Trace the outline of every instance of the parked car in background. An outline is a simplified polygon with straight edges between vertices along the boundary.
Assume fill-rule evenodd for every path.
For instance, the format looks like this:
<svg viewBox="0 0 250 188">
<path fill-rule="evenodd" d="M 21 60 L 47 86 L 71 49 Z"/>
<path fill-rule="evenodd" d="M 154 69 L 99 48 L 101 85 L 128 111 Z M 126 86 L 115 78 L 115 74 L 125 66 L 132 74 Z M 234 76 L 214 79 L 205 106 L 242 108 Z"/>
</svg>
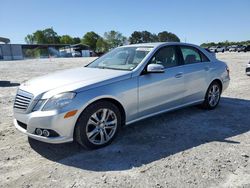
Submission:
<svg viewBox="0 0 250 188">
<path fill-rule="evenodd" d="M 245 52 L 250 51 L 250 45 L 246 45 L 248 46 L 245 45 L 243 46 L 241 46 L 237 48 L 237 51 L 240 52 Z"/>
<path fill-rule="evenodd" d="M 200 104 L 206 109 L 214 109 L 219 104 L 221 93 L 229 86 L 229 73 L 228 66 L 223 62 L 218 60 L 204 49 L 195 45 L 182 43 L 149 43 L 147 44 L 138 44 L 119 47 L 111 51 L 97 59 L 85 67 L 81 67 L 63 71 L 33 79 L 24 83 L 19 88 L 14 103 L 14 124 L 16 128 L 30 137 L 44 142 L 53 143 L 59 143 L 70 142 L 75 140 L 84 147 L 93 149 L 102 147 L 111 143 L 123 125 L 132 123 L 158 114 L 187 106 Z"/>
<path fill-rule="evenodd" d="M 250 60 L 249 63 L 247 65 L 246 69 L 246 73 L 249 77 L 250 75 Z"/>
<path fill-rule="evenodd" d="M 210 48 L 203 48 L 208 52 L 214 57 L 216 57 L 216 56 L 215 52 L 212 52 L 208 49 Z"/>
<path fill-rule="evenodd" d="M 78 51 L 73 51 L 72 53 L 72 57 L 82 57 L 82 54 Z"/>
<path fill-rule="evenodd" d="M 233 45 L 229 48 L 229 52 L 236 52 L 239 46 L 237 45 Z"/>
<path fill-rule="evenodd" d="M 217 51 L 217 47 L 215 46 L 213 46 L 209 48 L 210 52 L 214 52 L 215 54 Z"/>
<path fill-rule="evenodd" d="M 222 46 L 218 46 L 216 49 L 216 52 L 220 52 L 224 53 L 226 51 L 226 47 Z"/>
<path fill-rule="evenodd" d="M 228 50 L 232 47 L 230 46 L 226 46 L 226 51 L 230 51 Z"/>
</svg>

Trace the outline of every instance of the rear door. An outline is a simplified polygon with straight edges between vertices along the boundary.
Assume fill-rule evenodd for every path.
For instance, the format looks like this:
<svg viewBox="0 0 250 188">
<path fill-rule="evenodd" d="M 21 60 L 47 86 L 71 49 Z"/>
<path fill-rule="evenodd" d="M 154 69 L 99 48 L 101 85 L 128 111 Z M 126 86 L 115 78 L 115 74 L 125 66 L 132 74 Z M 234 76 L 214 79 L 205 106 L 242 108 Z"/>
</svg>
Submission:
<svg viewBox="0 0 250 188">
<path fill-rule="evenodd" d="M 203 100 L 208 86 L 207 85 L 208 74 L 210 70 L 210 66 L 211 62 L 209 60 L 201 51 L 194 47 L 188 46 L 180 46 L 180 50 L 182 55 L 183 61 L 183 70 L 185 90 L 184 95 L 183 102 L 186 103 L 190 103 L 198 101 Z"/>
</svg>

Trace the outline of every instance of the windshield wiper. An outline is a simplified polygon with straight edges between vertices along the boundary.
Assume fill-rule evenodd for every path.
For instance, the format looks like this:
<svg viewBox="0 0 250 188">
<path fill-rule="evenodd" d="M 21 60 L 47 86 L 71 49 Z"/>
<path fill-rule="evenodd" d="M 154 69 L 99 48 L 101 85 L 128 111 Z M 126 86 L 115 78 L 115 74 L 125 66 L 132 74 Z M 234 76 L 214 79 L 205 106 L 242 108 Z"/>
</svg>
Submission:
<svg viewBox="0 0 250 188">
<path fill-rule="evenodd" d="M 117 70 L 130 71 L 128 69 L 124 69 L 111 67 L 100 66 L 97 66 L 93 68 L 107 69 Z"/>
</svg>

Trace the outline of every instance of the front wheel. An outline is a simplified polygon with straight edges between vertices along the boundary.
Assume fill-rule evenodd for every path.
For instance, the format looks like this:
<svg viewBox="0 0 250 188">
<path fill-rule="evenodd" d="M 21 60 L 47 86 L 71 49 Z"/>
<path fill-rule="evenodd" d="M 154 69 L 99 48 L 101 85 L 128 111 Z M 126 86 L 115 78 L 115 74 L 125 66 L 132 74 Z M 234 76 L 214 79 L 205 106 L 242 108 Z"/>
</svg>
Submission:
<svg viewBox="0 0 250 188">
<path fill-rule="evenodd" d="M 205 109 L 211 109 L 209 110 L 216 108 L 216 107 L 219 103 L 221 95 L 222 89 L 219 83 L 217 82 L 213 82 L 209 87 L 206 93 L 205 99 L 202 105 Z"/>
<path fill-rule="evenodd" d="M 105 101 L 101 101 L 94 103 L 87 107 L 81 115 L 78 120 L 76 124 L 75 131 L 75 138 L 78 143 L 88 149 L 95 149 L 103 147 L 111 143 L 115 137 L 119 130 L 121 126 L 121 115 L 119 109 L 112 103 Z"/>
</svg>

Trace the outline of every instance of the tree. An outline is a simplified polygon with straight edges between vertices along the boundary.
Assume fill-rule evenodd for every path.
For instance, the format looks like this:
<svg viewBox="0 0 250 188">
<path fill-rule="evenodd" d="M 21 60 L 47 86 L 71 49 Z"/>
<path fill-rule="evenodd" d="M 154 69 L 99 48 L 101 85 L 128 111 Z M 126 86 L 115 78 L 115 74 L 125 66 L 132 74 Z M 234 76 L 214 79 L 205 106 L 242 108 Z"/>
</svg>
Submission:
<svg viewBox="0 0 250 188">
<path fill-rule="evenodd" d="M 98 40 L 100 37 L 98 34 L 92 31 L 91 32 L 87 32 L 83 37 L 82 39 L 82 43 L 86 44 L 87 45 L 94 51 L 96 51 L 96 44 Z"/>
<path fill-rule="evenodd" d="M 81 39 L 78 37 L 74 37 L 73 40 L 73 44 L 77 44 L 81 43 Z"/>
<path fill-rule="evenodd" d="M 109 49 L 115 48 L 124 44 L 126 40 L 126 37 L 121 34 L 121 33 L 117 31 L 112 30 L 108 32 L 106 32 L 104 33 L 104 37 L 106 41 L 108 44 Z"/>
<path fill-rule="evenodd" d="M 40 49 L 25 49 L 23 50 L 24 54 L 24 57 L 31 58 L 38 58 L 40 55 Z"/>
<path fill-rule="evenodd" d="M 132 44 L 142 43 L 142 36 L 141 32 L 137 31 L 134 31 L 129 38 L 129 42 Z"/>
<path fill-rule="evenodd" d="M 158 41 L 161 42 L 180 42 L 180 39 L 174 34 L 170 32 L 164 31 L 159 33 L 158 34 Z"/>
<path fill-rule="evenodd" d="M 156 35 L 151 33 L 147 31 L 143 31 L 141 32 L 142 36 L 142 40 L 144 43 L 151 42 L 157 42 L 158 40 L 158 39 Z"/>
<path fill-rule="evenodd" d="M 108 51 L 109 50 L 109 46 L 106 40 L 101 37 L 97 40 L 96 47 L 96 52 L 99 53 L 104 53 Z"/>
<path fill-rule="evenodd" d="M 158 42 L 158 38 L 157 35 L 151 33 L 147 31 L 136 31 L 132 33 L 129 39 L 130 43 L 132 44 L 141 43 L 154 42 Z"/>
<path fill-rule="evenodd" d="M 33 35 L 32 34 L 28 34 L 25 38 L 25 42 L 28 44 L 34 44 L 35 40 Z"/>
<path fill-rule="evenodd" d="M 60 44 L 74 44 L 74 42 L 73 38 L 68 35 L 62 35 L 60 38 Z"/>
<path fill-rule="evenodd" d="M 43 31 L 44 35 L 46 40 L 47 40 L 47 44 L 59 44 L 60 42 L 60 38 L 57 33 L 52 29 L 54 28 L 48 28 L 44 30 Z"/>
<path fill-rule="evenodd" d="M 59 37 L 60 38 L 57 34 L 53 29 L 54 28 L 49 28 L 42 30 L 38 30 L 32 34 L 30 36 L 30 34 L 25 37 L 25 41 L 30 44 L 58 44 L 60 41 Z"/>
</svg>

